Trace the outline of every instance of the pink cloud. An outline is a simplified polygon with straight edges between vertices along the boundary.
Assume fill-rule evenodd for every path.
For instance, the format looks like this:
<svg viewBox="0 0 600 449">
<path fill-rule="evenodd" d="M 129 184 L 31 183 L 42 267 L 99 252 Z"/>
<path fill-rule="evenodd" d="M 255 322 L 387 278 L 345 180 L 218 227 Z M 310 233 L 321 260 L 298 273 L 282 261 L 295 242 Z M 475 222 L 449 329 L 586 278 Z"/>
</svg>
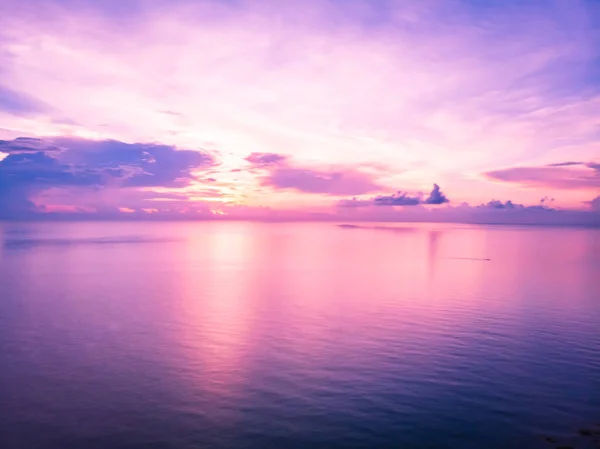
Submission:
<svg viewBox="0 0 600 449">
<path fill-rule="evenodd" d="M 245 160 L 256 166 L 260 166 L 275 165 L 285 162 L 288 158 L 286 156 L 274 153 L 263 153 L 255 152 L 246 157 Z"/>
<path fill-rule="evenodd" d="M 354 169 L 337 169 L 331 170 L 288 167 L 278 167 L 262 180 L 262 185 L 277 189 L 291 189 L 306 193 L 314 193 L 337 196 L 342 195 L 359 195 L 382 190 L 382 186 L 378 185 L 372 176 Z"/>
<path fill-rule="evenodd" d="M 535 186 L 548 187 L 560 189 L 596 189 L 600 188 L 600 164 L 592 163 L 585 164 L 580 162 L 565 162 L 561 163 L 555 163 L 539 167 L 516 167 L 490 171 L 484 174 L 491 179 L 500 181 L 520 184 L 528 186 Z"/>
<path fill-rule="evenodd" d="M 376 180 L 376 175 L 350 167 L 336 167 L 330 168 L 297 166 L 287 156 L 274 153 L 252 153 L 245 159 L 255 169 L 268 174 L 261 178 L 261 185 L 276 190 L 293 190 L 304 193 L 336 196 L 345 195 L 359 195 L 382 190 L 383 188 Z"/>
</svg>

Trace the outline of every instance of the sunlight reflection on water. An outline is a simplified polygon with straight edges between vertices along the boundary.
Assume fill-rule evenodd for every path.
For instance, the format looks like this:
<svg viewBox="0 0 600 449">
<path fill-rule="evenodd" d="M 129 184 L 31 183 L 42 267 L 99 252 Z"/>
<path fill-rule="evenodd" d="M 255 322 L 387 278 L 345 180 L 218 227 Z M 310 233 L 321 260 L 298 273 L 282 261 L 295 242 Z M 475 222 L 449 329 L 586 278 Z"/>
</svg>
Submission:
<svg viewBox="0 0 600 449">
<path fill-rule="evenodd" d="M 78 223 L 0 224 L 0 286 L 0 358 L 4 382 L 2 406 L 8 417 L 0 426 L 5 447 L 172 447 L 409 447 L 462 448 L 547 447 L 539 436 L 570 431 L 600 417 L 600 364 L 600 234 L 598 230 L 437 225 L 391 225 L 273 224 L 211 222 L 207 223 Z"/>
</svg>

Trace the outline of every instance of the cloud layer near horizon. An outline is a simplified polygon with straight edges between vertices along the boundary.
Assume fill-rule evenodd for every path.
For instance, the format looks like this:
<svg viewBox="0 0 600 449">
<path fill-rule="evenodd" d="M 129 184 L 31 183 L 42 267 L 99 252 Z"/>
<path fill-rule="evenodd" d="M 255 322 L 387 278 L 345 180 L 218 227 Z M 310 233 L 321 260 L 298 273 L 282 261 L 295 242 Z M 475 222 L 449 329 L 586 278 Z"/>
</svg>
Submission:
<svg viewBox="0 0 600 449">
<path fill-rule="evenodd" d="M 339 202 L 354 196 L 366 206 L 345 213 L 397 216 L 434 208 L 437 214 L 463 203 L 488 204 L 491 198 L 503 198 L 502 204 L 538 205 L 540 197 L 553 197 L 553 209 L 593 210 L 598 191 L 600 84 L 597 76 L 600 58 L 600 5 L 592 0 L 482 2 L 474 0 L 374 0 L 282 2 L 271 0 L 225 2 L 180 0 L 119 1 L 113 0 L 32 0 L 25 2 L 0 1 L 5 16 L 0 34 L 0 138 L 8 142 L 0 152 L 0 215 L 30 212 L 100 213 L 149 210 L 153 214 L 188 213 L 263 216 L 266 210 L 297 217 L 340 214 Z M 422 193 L 435 183 L 444 186 L 428 196 Z M 44 143 L 17 141 L 17 137 L 42 138 Z M 18 143 L 33 150 L 9 150 Z M 367 203 L 376 199 L 380 207 L 372 210 Z"/>
<path fill-rule="evenodd" d="M 290 158 L 272 153 L 252 153 L 245 158 L 249 165 L 246 171 L 260 177 L 263 186 L 275 192 L 290 189 L 307 194 L 341 198 L 333 208 L 315 208 L 306 210 L 278 209 L 242 206 L 229 202 L 219 187 L 213 187 L 217 180 L 208 176 L 221 162 L 205 150 L 182 149 L 154 143 L 130 143 L 59 137 L 45 139 L 23 138 L 0 142 L 0 152 L 4 155 L 0 162 L 0 218 L 42 218 L 46 216 L 65 219 L 74 218 L 182 219 L 221 218 L 275 220 L 424 221 L 446 221 L 512 223 L 577 224 L 600 225 L 600 196 L 587 202 L 588 212 L 560 211 L 548 206 L 553 200 L 544 197 L 538 205 L 527 206 L 511 201 L 492 200 L 475 207 L 464 203 L 452 206 L 439 185 L 435 184 L 429 194 L 402 192 L 390 195 L 344 199 L 344 195 L 385 189 L 373 183 L 366 171 L 297 167 Z"/>
</svg>

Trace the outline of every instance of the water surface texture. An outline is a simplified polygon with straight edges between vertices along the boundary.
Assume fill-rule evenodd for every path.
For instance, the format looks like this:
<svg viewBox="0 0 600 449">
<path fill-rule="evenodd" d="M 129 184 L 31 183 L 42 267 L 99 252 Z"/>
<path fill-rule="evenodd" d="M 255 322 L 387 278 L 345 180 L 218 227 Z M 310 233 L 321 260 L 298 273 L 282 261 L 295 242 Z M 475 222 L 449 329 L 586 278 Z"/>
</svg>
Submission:
<svg viewBox="0 0 600 449">
<path fill-rule="evenodd" d="M 586 229 L 444 225 L 402 225 L 270 224 L 208 222 L 200 223 L 0 223 L 0 447 L 5 448 L 131 448 L 552 448 L 541 437 L 545 435 L 565 436 L 581 426 L 600 420 L 600 230 Z"/>
</svg>

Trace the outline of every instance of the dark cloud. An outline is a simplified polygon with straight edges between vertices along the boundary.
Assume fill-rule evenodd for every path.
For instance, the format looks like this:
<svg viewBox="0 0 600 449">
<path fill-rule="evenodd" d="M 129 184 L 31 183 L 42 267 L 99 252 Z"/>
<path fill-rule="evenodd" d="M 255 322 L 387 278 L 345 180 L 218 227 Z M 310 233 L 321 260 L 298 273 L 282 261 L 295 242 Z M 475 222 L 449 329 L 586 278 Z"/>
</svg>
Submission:
<svg viewBox="0 0 600 449">
<path fill-rule="evenodd" d="M 532 211 L 536 210 L 541 211 L 555 211 L 555 209 L 549 207 L 542 204 L 545 202 L 545 198 L 543 198 L 540 205 L 525 206 L 525 205 L 512 202 L 510 199 L 504 202 L 497 200 L 492 200 L 485 204 L 480 205 L 476 207 L 481 209 L 502 210 L 528 210 Z"/>
<path fill-rule="evenodd" d="M 40 152 L 49 153 L 59 151 L 61 149 L 42 140 L 42 139 L 26 137 L 19 137 L 11 141 L 0 140 L 0 152 L 9 154 L 18 153 L 31 153 Z"/>
<path fill-rule="evenodd" d="M 588 189 L 600 187 L 600 164 L 593 162 L 586 163 L 570 162 L 563 162 L 539 167 L 516 167 L 491 171 L 484 173 L 490 179 L 524 185 L 540 186 L 561 189 Z"/>
<path fill-rule="evenodd" d="M 449 199 L 442 193 L 438 184 L 434 184 L 432 191 L 426 199 L 422 200 L 422 195 L 414 196 L 410 196 L 406 193 L 400 191 L 395 194 L 386 196 L 378 196 L 372 199 L 362 200 L 354 198 L 350 200 L 341 200 L 337 205 L 341 207 L 351 207 L 386 206 L 415 206 L 423 204 L 437 205 L 449 202 Z"/>
<path fill-rule="evenodd" d="M 506 201 L 493 200 L 486 203 L 475 206 L 464 203 L 457 205 L 432 208 L 420 207 L 362 207 L 373 206 L 373 200 L 366 200 L 354 199 L 341 202 L 336 210 L 336 216 L 337 220 L 360 222 L 376 221 L 381 222 L 454 222 L 458 223 L 556 225 L 600 226 L 600 197 L 588 202 L 591 210 L 560 210 L 549 207 L 543 204 L 533 205 L 523 205 L 510 200 Z"/>
<path fill-rule="evenodd" d="M 487 204 L 480 206 L 482 207 L 486 207 L 492 209 L 514 209 L 515 205 L 509 200 L 504 203 L 498 200 L 492 200 L 487 203 Z"/>
<path fill-rule="evenodd" d="M 544 204 L 545 203 L 550 203 L 555 201 L 555 199 L 547 196 L 544 197 L 540 199 L 540 203 Z"/>
<path fill-rule="evenodd" d="M 19 116 L 27 116 L 46 113 L 52 110 L 48 105 L 41 101 L 36 99 L 25 93 L 13 90 L 1 85 L 0 86 L 0 111 Z"/>
<path fill-rule="evenodd" d="M 592 162 L 585 164 L 585 166 L 592 169 L 596 171 L 600 171 L 600 163 L 595 163 Z"/>
<path fill-rule="evenodd" d="M 172 146 L 150 143 L 135 143 L 131 144 L 113 140 L 98 141 L 70 138 L 53 139 L 53 143 L 65 150 L 61 154 L 61 159 L 67 161 L 72 164 L 104 170 L 112 170 L 120 179 L 121 185 L 141 187 L 150 186 L 179 187 L 187 185 L 193 177 L 190 172 L 196 168 L 213 166 L 214 162 L 212 156 L 203 152 L 191 150 L 180 150 Z"/>
<path fill-rule="evenodd" d="M 194 178 L 192 170 L 211 166 L 215 163 L 210 155 L 192 150 L 180 150 L 168 145 L 135 143 L 130 144 L 112 140 L 104 141 L 95 141 L 71 138 L 62 138 L 45 140 L 28 138 L 19 138 L 11 141 L 0 141 L 0 152 L 8 155 L 0 161 L 0 214 L 7 217 L 36 211 L 32 198 L 44 191 L 53 188 L 100 188 L 108 186 L 123 187 L 181 187 L 189 184 Z"/>
<path fill-rule="evenodd" d="M 42 152 L 25 152 L 10 154 L 0 162 L 0 216 L 8 217 L 32 212 L 36 210 L 35 206 L 30 197 L 46 189 L 54 187 L 77 186 L 89 186 L 97 184 L 101 181 L 101 177 L 92 171 L 83 169 L 73 170 L 70 166 L 61 163 L 56 159 Z"/>
<path fill-rule="evenodd" d="M 286 156 L 274 153 L 262 153 L 254 152 L 249 155 L 245 160 L 256 166 L 263 166 L 279 164 L 284 162 L 288 159 Z"/>
<path fill-rule="evenodd" d="M 594 211 L 600 212 L 600 196 L 598 196 L 593 199 L 585 203 Z"/>
<path fill-rule="evenodd" d="M 404 193 L 398 192 L 397 194 L 388 196 L 379 196 L 373 199 L 373 205 L 386 206 L 410 206 L 417 205 L 421 203 L 421 198 L 417 197 L 411 197 Z"/>
<path fill-rule="evenodd" d="M 437 205 L 442 204 L 449 202 L 449 199 L 442 193 L 438 184 L 434 184 L 433 188 L 428 198 L 425 199 L 424 203 L 427 204 Z"/>
<path fill-rule="evenodd" d="M 545 166 L 552 167 L 558 167 L 571 166 L 582 165 L 585 163 L 581 162 L 567 161 L 568 162 L 563 162 L 548 164 Z"/>
<path fill-rule="evenodd" d="M 69 165 L 61 163 L 56 159 L 42 152 L 34 153 L 20 153 L 10 154 L 0 162 L 0 179 L 4 181 L 3 185 L 11 184 L 16 185 L 31 185 L 54 186 L 77 185 L 91 185 L 99 183 L 101 179 L 96 171 L 85 169 L 72 169 Z"/>
</svg>

